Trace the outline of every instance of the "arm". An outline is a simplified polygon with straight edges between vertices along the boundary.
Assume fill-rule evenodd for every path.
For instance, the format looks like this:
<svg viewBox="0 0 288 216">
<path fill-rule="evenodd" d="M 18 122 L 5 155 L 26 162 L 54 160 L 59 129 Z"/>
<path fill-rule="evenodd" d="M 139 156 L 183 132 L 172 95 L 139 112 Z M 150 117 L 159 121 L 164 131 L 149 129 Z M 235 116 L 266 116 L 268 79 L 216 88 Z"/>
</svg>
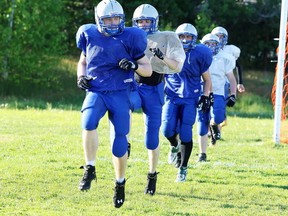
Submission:
<svg viewBox="0 0 288 216">
<path fill-rule="evenodd" d="M 150 48 L 150 51 L 154 54 L 152 55 L 156 56 L 161 60 L 172 70 L 176 72 L 180 72 L 183 66 L 183 62 L 180 62 L 176 60 L 169 58 L 163 54 L 163 52 L 158 48 Z"/>
<path fill-rule="evenodd" d="M 86 58 L 84 54 L 83 53 L 82 51 L 78 62 L 77 69 L 77 78 L 79 78 L 81 76 L 86 76 Z"/>
<path fill-rule="evenodd" d="M 180 73 L 181 69 L 180 70 L 178 69 L 182 67 L 179 66 L 182 65 L 182 66 L 184 65 L 179 62 L 175 60 L 167 58 L 165 55 L 163 60 L 168 67 L 172 70 L 175 71 L 179 71 Z"/>
<path fill-rule="evenodd" d="M 207 71 L 202 74 L 202 78 L 204 83 L 203 84 L 203 95 L 208 96 L 210 91 L 211 88 L 212 90 L 212 84 L 209 71 Z"/>
<path fill-rule="evenodd" d="M 90 83 L 91 77 L 87 77 L 86 72 L 86 58 L 83 52 L 82 52 L 79 59 L 77 66 L 77 85 L 81 90 L 85 90 L 90 88 L 91 87 Z"/>
<path fill-rule="evenodd" d="M 152 74 L 152 67 L 149 60 L 147 56 L 145 54 L 145 56 L 140 59 L 139 59 L 136 61 L 138 65 L 138 67 L 136 71 L 136 73 L 144 77 L 150 77 Z"/>
<path fill-rule="evenodd" d="M 234 72 L 229 72 L 231 73 L 227 73 L 226 75 L 229 81 L 230 85 L 230 95 L 235 95 L 236 97 L 236 85 L 237 85 L 235 77 L 233 73 Z"/>
<path fill-rule="evenodd" d="M 240 65 L 238 60 L 236 60 L 236 70 L 238 81 L 238 83 L 237 88 L 240 93 L 241 93 L 245 92 L 245 88 L 243 84 L 242 73 L 242 69 L 241 65 Z"/>
</svg>

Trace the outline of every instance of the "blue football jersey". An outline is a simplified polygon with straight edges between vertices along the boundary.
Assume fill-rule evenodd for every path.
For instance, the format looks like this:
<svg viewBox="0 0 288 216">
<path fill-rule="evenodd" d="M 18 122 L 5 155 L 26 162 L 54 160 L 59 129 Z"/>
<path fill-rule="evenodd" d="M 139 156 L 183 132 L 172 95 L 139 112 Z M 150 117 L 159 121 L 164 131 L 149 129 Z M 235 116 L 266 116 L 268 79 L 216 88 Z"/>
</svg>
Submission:
<svg viewBox="0 0 288 216">
<path fill-rule="evenodd" d="M 190 98 L 199 97 L 201 90 L 201 75 L 208 70 L 212 62 L 212 53 L 209 48 L 201 44 L 197 44 L 196 47 L 186 52 L 186 58 L 181 72 L 173 74 L 165 75 L 165 92 L 168 96 L 173 97 L 186 98 Z"/>
<path fill-rule="evenodd" d="M 146 33 L 142 30 L 137 28 L 127 27 L 121 34 L 114 36 L 106 36 L 100 33 L 97 28 L 97 25 L 93 24 L 84 24 L 78 30 L 76 36 L 76 43 L 78 48 L 81 49 L 85 56 L 86 56 L 87 66 L 86 70 L 87 76 L 92 77 L 90 91 L 112 91 L 126 89 L 134 79 L 134 71 L 125 71 L 119 67 L 119 61 L 124 58 L 132 61 L 136 61 L 144 56 L 144 52 L 147 46 L 147 42 Z"/>
</svg>

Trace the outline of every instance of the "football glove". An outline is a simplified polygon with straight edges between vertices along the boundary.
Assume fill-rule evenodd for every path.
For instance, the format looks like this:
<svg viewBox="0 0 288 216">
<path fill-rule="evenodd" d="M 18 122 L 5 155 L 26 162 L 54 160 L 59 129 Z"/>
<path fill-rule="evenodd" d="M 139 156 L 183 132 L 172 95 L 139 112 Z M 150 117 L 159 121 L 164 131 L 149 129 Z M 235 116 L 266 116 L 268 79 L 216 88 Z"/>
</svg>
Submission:
<svg viewBox="0 0 288 216">
<path fill-rule="evenodd" d="M 119 62 L 119 66 L 122 70 L 123 69 L 127 71 L 130 71 L 131 69 L 135 71 L 136 70 L 138 69 L 138 65 L 137 62 L 133 62 L 128 60 L 128 59 L 125 58 L 123 59 Z"/>
<path fill-rule="evenodd" d="M 230 95 L 226 100 L 226 105 L 229 107 L 233 107 L 235 105 L 236 101 L 236 96 L 234 95 Z"/>
<path fill-rule="evenodd" d="M 153 53 L 153 55 L 158 57 L 159 59 L 163 60 L 164 59 L 164 55 L 160 49 L 158 48 L 152 48 L 148 49 Z"/>
<path fill-rule="evenodd" d="M 205 113 L 209 110 L 210 106 L 210 101 L 208 96 L 202 95 L 199 100 L 198 103 L 198 108 L 204 113 Z"/>
<path fill-rule="evenodd" d="M 214 102 L 214 96 L 213 92 L 210 92 L 209 97 L 210 102 L 210 106 L 213 106 Z"/>
<path fill-rule="evenodd" d="M 81 90 L 85 90 L 90 88 L 91 87 L 90 80 L 92 80 L 92 77 L 89 77 L 82 75 L 77 79 L 77 85 Z"/>
</svg>

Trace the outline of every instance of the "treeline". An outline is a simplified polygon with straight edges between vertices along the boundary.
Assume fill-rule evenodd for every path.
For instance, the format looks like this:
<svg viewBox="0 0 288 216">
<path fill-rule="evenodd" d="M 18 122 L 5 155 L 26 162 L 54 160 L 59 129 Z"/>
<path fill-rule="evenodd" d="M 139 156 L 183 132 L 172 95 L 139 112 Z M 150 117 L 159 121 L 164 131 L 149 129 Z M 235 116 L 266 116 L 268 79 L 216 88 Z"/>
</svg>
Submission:
<svg viewBox="0 0 288 216">
<path fill-rule="evenodd" d="M 80 55 L 75 45 L 75 34 L 79 26 L 85 23 L 94 23 L 94 8 L 99 1 L 84 0 L 80 1 L 56 0 L 0 0 L 0 7 L 0 94 L 8 94 L 17 88 L 35 88 L 39 87 L 52 88 L 60 84 L 61 74 L 56 69 L 60 59 L 68 55 Z M 131 26 L 131 20 L 136 7 L 144 3 L 149 3 L 156 7 L 160 15 L 160 30 L 175 30 L 177 26 L 185 22 L 191 23 L 198 29 L 199 39 L 218 25 L 225 27 L 229 33 L 229 42 L 240 47 L 242 51 L 240 60 L 245 68 L 266 70 L 276 67 L 269 61 L 276 58 L 275 51 L 278 43 L 272 39 L 279 36 L 279 31 L 281 0 L 195 0 L 191 1 L 169 0 L 149 0 L 145 1 L 135 0 L 119 0 L 124 9 L 126 17 L 126 26 Z"/>
</svg>

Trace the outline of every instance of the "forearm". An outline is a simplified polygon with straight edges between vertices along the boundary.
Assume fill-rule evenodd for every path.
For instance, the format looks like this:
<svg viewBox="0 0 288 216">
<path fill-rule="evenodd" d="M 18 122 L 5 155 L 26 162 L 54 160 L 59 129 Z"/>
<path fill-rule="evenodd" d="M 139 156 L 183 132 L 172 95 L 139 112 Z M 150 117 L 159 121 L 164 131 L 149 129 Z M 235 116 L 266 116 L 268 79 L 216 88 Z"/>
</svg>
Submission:
<svg viewBox="0 0 288 216">
<path fill-rule="evenodd" d="M 150 63 L 140 63 L 142 64 L 138 64 L 138 68 L 135 72 L 141 76 L 144 77 L 150 77 L 152 74 L 152 68 Z"/>
<path fill-rule="evenodd" d="M 174 71 L 179 72 L 182 70 L 183 64 L 175 60 L 167 58 L 168 57 L 164 57 L 163 62 L 164 60 L 164 62 L 170 69 Z"/>
<path fill-rule="evenodd" d="M 83 53 L 81 53 L 80 58 L 77 65 L 77 77 L 79 78 L 81 76 L 86 76 L 86 58 Z"/>
<path fill-rule="evenodd" d="M 230 87 L 230 94 L 232 95 L 236 95 L 237 87 L 237 85 L 235 77 L 234 76 L 229 79 Z"/>
<path fill-rule="evenodd" d="M 77 69 L 77 77 L 84 76 L 86 76 L 86 65 L 81 64 L 83 63 L 78 62 Z"/>
<path fill-rule="evenodd" d="M 240 66 L 238 59 L 236 62 L 236 69 L 238 81 L 238 84 L 243 84 L 242 68 L 241 65 Z"/>
<path fill-rule="evenodd" d="M 202 74 L 202 76 L 203 82 L 204 80 L 203 87 L 203 95 L 208 96 L 210 91 L 212 88 L 212 83 L 209 72 L 208 71 Z"/>
</svg>

